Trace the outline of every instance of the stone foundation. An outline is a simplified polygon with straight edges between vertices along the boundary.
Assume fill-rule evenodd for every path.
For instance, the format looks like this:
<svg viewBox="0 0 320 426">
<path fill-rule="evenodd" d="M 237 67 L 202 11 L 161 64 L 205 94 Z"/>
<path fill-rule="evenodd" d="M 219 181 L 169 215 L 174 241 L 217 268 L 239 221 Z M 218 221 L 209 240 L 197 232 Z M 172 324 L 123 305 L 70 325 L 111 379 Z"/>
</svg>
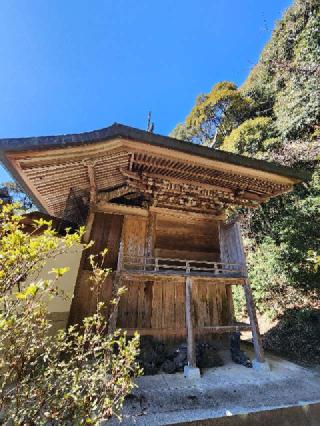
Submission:
<svg viewBox="0 0 320 426">
<path fill-rule="evenodd" d="M 183 372 L 184 368 L 187 364 L 187 344 L 174 342 L 172 343 L 163 343 L 151 337 L 147 337 L 141 337 L 140 348 L 140 354 L 138 359 L 141 366 L 144 370 L 144 375 L 153 375 L 161 372 L 171 374 L 178 372 Z M 197 367 L 202 368 L 208 368 L 222 366 L 223 362 L 218 353 L 219 345 L 210 343 L 198 341 L 196 347 L 196 357 Z"/>
</svg>

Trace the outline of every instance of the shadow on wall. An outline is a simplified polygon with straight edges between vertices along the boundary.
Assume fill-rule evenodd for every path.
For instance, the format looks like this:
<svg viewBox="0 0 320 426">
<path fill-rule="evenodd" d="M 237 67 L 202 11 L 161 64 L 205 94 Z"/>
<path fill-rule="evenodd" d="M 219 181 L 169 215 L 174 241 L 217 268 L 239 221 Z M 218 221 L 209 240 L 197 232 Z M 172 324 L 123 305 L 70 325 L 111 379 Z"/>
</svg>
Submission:
<svg viewBox="0 0 320 426">
<path fill-rule="evenodd" d="M 66 327 L 73 295 L 83 248 L 81 244 L 79 244 L 74 247 L 67 249 L 65 253 L 59 255 L 54 258 L 49 258 L 43 268 L 37 273 L 36 277 L 32 276 L 28 278 L 27 282 L 31 282 L 36 278 L 37 280 L 54 278 L 49 273 L 53 268 L 68 267 L 69 271 L 64 274 L 57 282 L 59 289 L 63 291 L 66 296 L 65 299 L 57 295 L 48 301 L 49 318 L 52 322 L 52 327 L 49 334 L 55 334 L 58 330 Z"/>
<path fill-rule="evenodd" d="M 309 364 L 320 364 L 320 309 L 310 309 L 305 308 L 301 309 L 288 309 L 279 317 L 277 325 L 272 328 L 263 336 L 264 346 L 265 349 L 287 357 L 293 361 Z"/>
</svg>

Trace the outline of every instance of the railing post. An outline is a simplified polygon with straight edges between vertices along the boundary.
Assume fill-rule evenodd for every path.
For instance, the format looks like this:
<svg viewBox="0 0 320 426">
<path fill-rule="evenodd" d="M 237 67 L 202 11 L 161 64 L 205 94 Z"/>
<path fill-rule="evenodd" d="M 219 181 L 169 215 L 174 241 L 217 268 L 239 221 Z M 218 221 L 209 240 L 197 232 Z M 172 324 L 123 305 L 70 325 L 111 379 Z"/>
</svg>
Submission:
<svg viewBox="0 0 320 426">
<path fill-rule="evenodd" d="M 158 258 L 155 258 L 155 271 L 159 271 L 159 262 Z"/>
<path fill-rule="evenodd" d="M 120 272 L 123 268 L 124 267 L 123 262 L 123 244 L 121 240 L 119 247 L 118 257 L 117 272 Z"/>
<path fill-rule="evenodd" d="M 191 271 L 190 265 L 190 262 L 188 261 L 186 261 L 186 272 L 189 276 Z"/>
</svg>

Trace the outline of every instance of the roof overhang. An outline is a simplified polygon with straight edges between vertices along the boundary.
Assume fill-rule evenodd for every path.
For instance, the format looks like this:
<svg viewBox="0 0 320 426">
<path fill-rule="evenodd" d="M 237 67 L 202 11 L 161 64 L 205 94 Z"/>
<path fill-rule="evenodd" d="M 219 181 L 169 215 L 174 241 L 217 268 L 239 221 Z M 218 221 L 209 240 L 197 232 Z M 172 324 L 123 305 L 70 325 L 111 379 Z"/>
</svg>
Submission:
<svg viewBox="0 0 320 426">
<path fill-rule="evenodd" d="M 126 179 L 123 170 L 140 174 L 153 175 L 156 179 L 183 180 L 192 182 L 202 188 L 206 185 L 250 193 L 259 195 L 261 202 L 268 198 L 290 190 L 294 184 L 306 180 L 310 177 L 306 172 L 251 158 L 185 142 L 118 124 L 98 131 L 69 135 L 15 139 L 0 139 L 0 159 L 6 168 L 42 211 L 59 216 L 65 203 L 69 188 L 75 186 L 81 189 L 88 189 L 89 181 L 85 167 L 89 162 L 95 165 L 98 190 L 105 190 L 125 184 Z"/>
</svg>

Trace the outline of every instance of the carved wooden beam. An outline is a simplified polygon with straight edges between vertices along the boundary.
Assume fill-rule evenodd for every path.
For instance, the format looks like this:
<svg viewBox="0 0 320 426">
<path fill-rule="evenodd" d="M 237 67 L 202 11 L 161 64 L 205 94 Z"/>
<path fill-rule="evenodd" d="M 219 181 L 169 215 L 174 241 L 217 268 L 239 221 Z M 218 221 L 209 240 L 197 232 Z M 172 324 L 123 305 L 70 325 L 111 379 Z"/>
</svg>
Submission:
<svg viewBox="0 0 320 426">
<path fill-rule="evenodd" d="M 148 210 L 140 207 L 136 207 L 111 203 L 103 201 L 101 201 L 97 203 L 95 210 L 96 212 L 107 213 L 115 214 L 128 215 L 135 215 L 139 216 L 148 217 Z"/>
<path fill-rule="evenodd" d="M 242 205 L 255 208 L 257 203 L 265 202 L 269 198 L 267 194 L 261 195 L 241 189 L 234 190 L 229 188 L 208 184 L 196 183 L 181 179 L 173 178 L 151 173 L 144 173 L 140 174 L 135 172 L 129 172 L 125 170 L 121 170 L 121 173 L 128 178 L 127 184 L 133 186 L 142 192 L 153 193 L 155 188 L 157 188 L 159 193 L 181 194 L 181 196 L 189 196 L 193 194 L 197 197 L 207 199 L 210 203 L 210 199 L 223 204 L 227 204 Z"/>
<path fill-rule="evenodd" d="M 104 201 L 109 201 L 115 198 L 118 198 L 122 196 L 132 192 L 133 189 L 127 185 L 125 185 L 118 188 L 111 190 L 112 191 L 102 192 L 98 193 L 97 198 L 97 202 Z"/>
<path fill-rule="evenodd" d="M 264 191 L 270 196 L 277 189 L 281 190 L 283 186 L 278 184 L 273 183 L 244 176 L 235 175 L 230 170 L 230 173 L 219 171 L 190 168 L 181 168 L 179 164 L 169 165 L 163 165 L 159 162 L 152 161 L 152 159 L 148 160 L 135 158 L 133 169 L 134 170 L 135 166 L 140 167 L 144 173 L 150 173 L 163 174 L 165 179 L 166 178 L 176 177 L 177 174 L 183 174 L 183 177 L 187 179 L 198 180 L 203 183 L 206 183 L 211 180 L 213 185 L 217 184 L 228 187 L 232 189 L 239 187 L 246 190 L 249 185 L 253 190 Z"/>
</svg>

